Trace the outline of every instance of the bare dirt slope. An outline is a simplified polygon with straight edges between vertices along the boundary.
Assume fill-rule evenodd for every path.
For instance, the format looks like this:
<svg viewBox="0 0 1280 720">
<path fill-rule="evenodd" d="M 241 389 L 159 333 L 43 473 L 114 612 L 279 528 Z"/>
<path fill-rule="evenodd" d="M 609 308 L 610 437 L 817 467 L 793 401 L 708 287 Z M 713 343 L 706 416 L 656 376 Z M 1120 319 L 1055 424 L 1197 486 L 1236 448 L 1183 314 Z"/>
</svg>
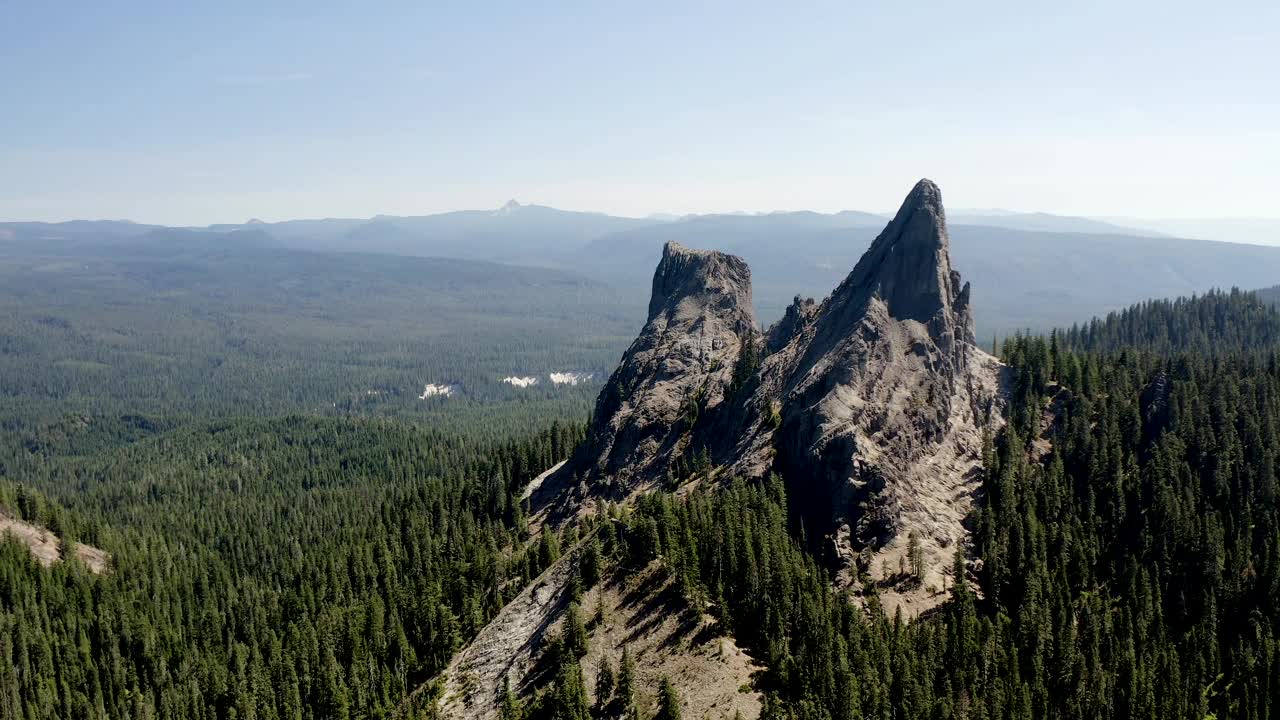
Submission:
<svg viewBox="0 0 1280 720">
<path fill-rule="evenodd" d="M 952 565 L 957 548 L 965 546 L 971 541 L 966 519 L 972 511 L 981 484 L 982 462 L 981 452 L 984 430 L 994 433 L 1003 425 L 1003 418 L 997 413 L 988 420 L 967 401 L 970 394 L 988 398 L 1001 398 L 1008 394 L 1008 369 L 995 358 L 974 348 L 969 364 L 972 371 L 969 377 L 982 387 L 958 389 L 949 405 L 950 412 L 942 439 L 930 451 L 907 465 L 893 494 L 892 500 L 901 528 L 890 542 L 871 551 L 868 571 L 880 587 L 880 600 L 886 612 L 892 616 L 900 608 L 905 619 L 913 619 L 942 604 L 948 597 L 953 584 Z M 902 568 L 910 572 L 912 563 L 909 553 L 913 534 L 918 543 L 925 572 L 922 578 L 903 577 Z"/>
<path fill-rule="evenodd" d="M 552 625 L 568 606 L 568 589 L 581 549 L 580 543 L 565 554 L 502 609 L 471 643 L 455 655 L 444 675 L 444 689 L 439 704 L 443 717 L 483 720 L 496 717 L 505 678 L 510 678 L 512 688 L 524 691 L 528 675 Z"/>
<path fill-rule="evenodd" d="M 589 654 L 582 664 L 589 696 L 594 703 L 594 686 L 601 661 L 607 659 L 616 670 L 625 646 L 636 663 L 637 696 L 641 709 L 652 709 L 661 679 L 665 674 L 678 689 L 686 716 L 697 718 L 759 717 L 762 696 L 749 688 L 753 674 L 761 669 L 730 638 L 717 636 L 711 618 L 694 609 L 679 595 L 658 563 L 630 578 L 614 573 L 580 599 L 590 632 Z M 443 690 L 438 706 L 444 718 L 491 720 L 497 717 L 505 678 L 520 695 L 528 696 L 547 678 L 538 678 L 538 662 L 549 638 L 560 631 L 570 600 L 568 588 L 576 568 L 580 544 L 534 581 L 464 648 L 456 654 L 443 677 Z"/>
<path fill-rule="evenodd" d="M 0 508 L 0 536 L 12 537 L 27 546 L 37 561 L 45 567 L 50 567 L 61 558 L 61 541 L 54 533 L 11 516 Z M 80 543 L 74 543 L 74 556 L 93 572 L 99 574 L 107 569 L 110 557 L 104 550 Z"/>
<path fill-rule="evenodd" d="M 583 597 L 584 614 L 591 620 L 588 656 L 583 661 L 584 680 L 593 702 L 596 677 L 603 660 L 616 670 L 620 663 L 624 645 L 635 663 L 637 698 L 642 717 L 651 717 L 656 709 L 657 692 L 663 675 L 669 678 L 679 693 L 684 718 L 734 719 L 736 713 L 747 719 L 759 717 L 763 696 L 750 687 L 753 675 L 762 670 L 730 637 L 719 637 L 710 618 L 690 607 L 656 563 L 641 574 L 628 578 L 615 574 Z M 602 606 L 603 620 L 595 618 Z"/>
</svg>

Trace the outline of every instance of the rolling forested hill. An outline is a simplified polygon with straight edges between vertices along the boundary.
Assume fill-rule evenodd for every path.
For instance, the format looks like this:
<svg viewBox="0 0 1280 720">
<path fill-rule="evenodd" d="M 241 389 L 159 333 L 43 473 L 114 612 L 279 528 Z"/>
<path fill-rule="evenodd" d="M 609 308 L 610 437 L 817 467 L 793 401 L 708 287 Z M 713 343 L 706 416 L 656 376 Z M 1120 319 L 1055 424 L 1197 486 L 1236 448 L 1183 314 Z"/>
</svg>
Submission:
<svg viewBox="0 0 1280 720">
<path fill-rule="evenodd" d="M 1041 231 L 951 223 L 949 227 L 954 265 L 972 284 L 977 326 L 982 338 L 1028 329 L 1044 331 L 1124 308 L 1139 301 L 1204 293 L 1214 288 L 1270 286 L 1280 274 L 1280 248 L 1191 240 L 1111 234 Z M 675 240 L 692 247 L 716 249 L 742 256 L 753 270 L 754 301 L 762 318 L 777 319 L 796 294 L 820 299 L 852 268 L 884 225 L 850 225 L 785 216 L 710 216 L 668 225 L 641 227 L 593 240 L 582 260 L 584 269 L 623 288 L 638 281 L 633 268 L 656 264 L 664 241 Z"/>
<path fill-rule="evenodd" d="M 501 208 L 411 217 L 380 216 L 369 219 L 325 219 L 219 225 L 208 228 L 170 228 L 107 221 L 56 223 L 0 223 L 0 254 L 14 249 L 70 252 L 102 245 L 229 249 L 280 248 L 332 252 L 374 252 L 410 257 L 444 257 L 566 269 L 612 286 L 642 304 L 648 290 L 646 274 L 636 271 L 656 264 L 664 243 L 673 240 L 691 247 L 725 251 L 742 256 L 754 270 L 755 306 L 767 323 L 780 316 L 796 294 L 820 298 L 851 269 L 888 218 L 859 211 L 694 215 L 676 218 L 635 219 L 510 202 Z M 950 225 L 956 267 L 973 282 L 979 334 L 985 338 L 1026 329 L 1042 331 L 1122 309 L 1136 302 L 1204 293 L 1214 288 L 1274 286 L 1280 273 L 1280 248 L 1240 243 L 1263 240 L 1243 233 L 1226 242 L 1185 239 L 1100 221 L 1035 213 L 960 213 L 952 214 Z"/>
<path fill-rule="evenodd" d="M 556 385 L 548 379 L 551 371 L 601 375 L 615 360 L 641 311 L 606 286 L 569 273 L 466 261 L 298 251 L 279 248 L 165 243 L 0 252 L 0 393 L 5 421 L 59 418 L 63 413 L 223 416 L 289 413 L 429 416 L 448 406 L 451 412 L 508 403 L 516 414 L 581 417 L 586 413 L 596 385 Z M 428 383 L 454 388 L 452 397 L 419 398 Z M 501 381 L 510 376 L 537 376 L 539 384 L 519 389 Z"/>
</svg>

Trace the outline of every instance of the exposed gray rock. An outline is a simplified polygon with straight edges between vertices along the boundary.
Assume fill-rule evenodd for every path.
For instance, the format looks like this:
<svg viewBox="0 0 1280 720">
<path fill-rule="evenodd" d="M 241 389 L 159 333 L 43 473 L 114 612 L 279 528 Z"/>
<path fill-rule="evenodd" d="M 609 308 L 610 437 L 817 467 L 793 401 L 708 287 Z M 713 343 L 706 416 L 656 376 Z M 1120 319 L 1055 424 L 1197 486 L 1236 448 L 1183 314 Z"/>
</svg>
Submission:
<svg viewBox="0 0 1280 720">
<path fill-rule="evenodd" d="M 908 455 L 942 438 L 956 381 L 964 371 L 974 347 L 972 318 L 968 306 L 969 290 L 950 266 L 949 245 L 940 193 L 933 183 L 924 179 L 914 187 L 897 214 L 840 286 L 812 313 L 813 318 L 765 363 L 754 407 L 764 419 L 753 432 L 772 436 L 766 447 L 777 450 L 777 466 L 785 474 L 821 486 L 803 495 L 857 501 L 848 494 L 876 495 L 883 490 L 884 478 L 895 472 L 869 461 L 865 449 L 876 436 L 899 447 L 885 462 Z M 745 447 L 739 449 L 739 464 L 754 472 L 764 467 Z M 775 438 L 767 416 L 781 412 Z M 836 502 L 835 515 L 844 517 L 849 511 Z"/>
<path fill-rule="evenodd" d="M 585 491 L 623 496 L 642 491 L 692 452 L 704 453 L 728 474 L 757 478 L 775 470 L 783 475 L 811 534 L 818 531 L 851 578 L 855 560 L 875 575 L 885 560 L 892 561 L 894 574 L 912 533 L 923 547 L 928 571 L 914 587 L 941 586 L 956 546 L 968 538 L 963 525 L 979 480 L 983 431 L 1002 423 L 1003 369 L 975 345 L 969 287 L 951 267 L 945 215 L 938 186 L 922 179 L 846 279 L 820 305 L 798 298 L 764 338 L 757 338 L 750 308 L 749 271 L 738 257 L 668 245 L 655 275 L 648 323 L 601 394 L 588 438 L 567 470 L 586 482 Z M 741 350 L 768 352 L 761 363 L 737 363 Z M 904 604 L 920 599 L 903 592 Z"/>
<path fill-rule="evenodd" d="M 711 424 L 722 410 L 742 345 L 756 342 L 749 269 L 741 258 L 719 252 L 689 249 L 673 242 L 667 244 L 655 273 L 647 323 L 624 356 L 599 397 L 588 436 L 568 470 L 593 483 L 609 482 L 624 484 L 653 480 L 664 476 L 673 457 L 687 448 L 695 426 Z"/>
<path fill-rule="evenodd" d="M 770 327 L 766 335 L 765 346 L 770 353 L 776 352 L 787 346 L 796 335 L 803 331 L 804 327 L 815 317 L 817 305 L 812 298 L 802 299 L 798 294 L 786 310 L 783 317 Z"/>
<path fill-rule="evenodd" d="M 941 586 L 940 570 L 947 567 L 955 545 L 967 537 L 962 522 L 971 507 L 981 456 L 982 428 L 999 422 L 1000 365 L 976 347 L 968 289 L 950 265 L 949 244 L 940 192 L 932 182 L 923 179 L 909 194 L 897 214 L 844 281 L 790 340 L 763 363 L 757 388 L 742 410 L 747 421 L 737 446 L 721 459 L 740 475 L 758 475 L 775 469 L 784 476 L 809 528 L 836 538 L 832 549 L 845 566 L 860 556 L 873 574 L 881 574 L 880 562 L 889 558 L 894 574 L 909 533 L 915 532 L 925 551 L 930 580 Z"/>
</svg>

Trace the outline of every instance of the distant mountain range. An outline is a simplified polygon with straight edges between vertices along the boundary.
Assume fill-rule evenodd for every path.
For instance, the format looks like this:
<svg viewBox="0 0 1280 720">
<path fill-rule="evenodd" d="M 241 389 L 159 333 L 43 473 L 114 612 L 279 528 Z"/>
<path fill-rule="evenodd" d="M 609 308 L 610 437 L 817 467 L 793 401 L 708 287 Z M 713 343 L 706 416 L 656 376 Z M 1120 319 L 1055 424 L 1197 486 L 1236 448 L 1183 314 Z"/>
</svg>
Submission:
<svg viewBox="0 0 1280 720">
<path fill-rule="evenodd" d="M 639 304 L 647 292 L 634 269 L 654 266 L 666 241 L 741 255 L 753 268 L 756 307 L 762 320 L 777 318 L 797 291 L 819 297 L 846 274 L 888 220 L 883 214 L 855 211 L 827 214 L 808 211 L 631 218 L 510 202 L 498 209 L 462 211 L 422 216 L 379 216 L 367 219 L 313 219 L 216 225 L 203 228 L 172 228 L 121 221 L 19 222 L 0 223 L 0 249 L 63 253 L 80 246 L 141 245 L 159 253 L 169 249 L 233 249 L 255 247 L 453 258 L 570 269 L 633 293 Z M 948 217 L 956 266 L 981 289 L 973 299 L 980 334 L 1065 324 L 1149 298 L 1189 295 L 1217 287 L 1265 288 L 1280 282 L 1280 247 L 1176 238 L 1141 222 L 987 210 L 958 210 Z"/>
<path fill-rule="evenodd" d="M 1280 218 L 1221 218 L 1175 219 L 1108 218 L 1106 220 L 1130 227 L 1169 235 L 1221 241 L 1269 245 L 1280 245 Z"/>
<path fill-rule="evenodd" d="M 1107 234 L 1166 237 L 1170 234 L 1136 226 L 1124 225 L 1091 218 L 1056 215 L 1036 212 L 1027 213 L 993 210 L 987 211 L 962 210 L 948 214 L 948 222 L 953 225 L 972 225 L 1041 232 Z"/>
</svg>

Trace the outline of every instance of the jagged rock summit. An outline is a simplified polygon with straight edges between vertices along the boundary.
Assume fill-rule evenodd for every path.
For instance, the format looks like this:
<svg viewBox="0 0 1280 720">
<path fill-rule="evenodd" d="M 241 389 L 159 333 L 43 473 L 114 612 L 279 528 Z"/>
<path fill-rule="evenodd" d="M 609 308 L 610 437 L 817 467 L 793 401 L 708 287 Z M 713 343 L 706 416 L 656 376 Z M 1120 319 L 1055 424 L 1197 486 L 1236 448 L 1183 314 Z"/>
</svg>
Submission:
<svg viewBox="0 0 1280 720">
<path fill-rule="evenodd" d="M 926 324 L 937 319 L 938 314 L 967 313 L 968 285 L 960 287 L 960 275 L 951 268 L 945 215 L 939 187 L 925 178 L 916 184 L 891 222 L 872 244 L 836 294 L 849 290 L 860 291 L 860 297 L 873 294 L 885 302 L 892 317 L 903 320 L 913 319 Z M 956 317 L 957 321 L 972 323 L 971 319 Z"/>
<path fill-rule="evenodd" d="M 976 347 L 969 289 L 952 268 L 940 190 L 926 179 L 914 187 L 896 215 L 837 289 L 790 330 L 788 339 L 762 363 L 755 392 L 742 406 L 744 424 L 738 445 L 722 459 L 736 474 L 750 476 L 777 470 L 784 477 L 808 527 L 822 531 L 829 539 L 828 549 L 850 580 L 860 571 L 881 583 L 886 605 L 909 601 L 913 610 L 925 610 L 937 598 L 956 547 L 968 539 L 963 523 L 979 481 L 983 429 L 1001 423 L 1001 372 L 999 363 Z M 922 577 L 903 577 L 900 571 L 913 543 L 924 561 Z"/>
<path fill-rule="evenodd" d="M 646 490 L 665 478 L 686 479 L 691 468 L 702 467 L 702 479 L 781 473 L 812 537 L 821 537 L 846 581 L 869 576 L 880 585 L 884 603 L 919 612 L 941 601 L 955 549 L 968 540 L 964 524 L 978 486 L 983 432 L 1002 423 L 1003 374 L 1002 365 L 976 347 L 969 287 L 951 266 L 945 213 L 938 186 L 922 179 L 844 281 L 822 303 L 797 299 L 779 322 L 763 334 L 754 329 L 749 270 L 739 257 L 667 244 L 654 279 L 648 322 L 599 397 L 588 438 L 562 472 L 573 474 L 578 498 L 594 494 L 618 499 Z M 919 561 L 909 578 L 900 572 L 913 546 Z"/>
<path fill-rule="evenodd" d="M 573 469 L 593 483 L 632 487 L 665 475 L 673 460 L 689 449 L 690 427 L 721 412 L 741 348 L 756 343 L 749 268 L 741 258 L 714 251 L 690 249 L 669 241 L 654 275 L 647 322 L 598 397 L 589 437 L 572 461 Z"/>
</svg>

